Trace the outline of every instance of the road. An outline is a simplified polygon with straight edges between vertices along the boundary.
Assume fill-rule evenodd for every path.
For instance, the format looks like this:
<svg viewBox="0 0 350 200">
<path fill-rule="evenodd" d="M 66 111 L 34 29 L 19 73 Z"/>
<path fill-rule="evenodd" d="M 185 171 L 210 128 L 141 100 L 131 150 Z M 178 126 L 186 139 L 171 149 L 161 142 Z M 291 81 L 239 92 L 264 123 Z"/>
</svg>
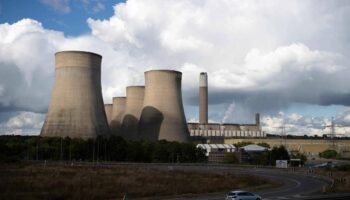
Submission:
<svg viewBox="0 0 350 200">
<path fill-rule="evenodd" d="M 282 186 L 275 188 L 266 190 L 258 191 L 251 191 L 260 195 L 265 200 L 297 199 L 301 199 L 319 194 L 322 189 L 322 187 L 328 184 L 325 179 L 324 181 L 318 177 L 311 175 L 307 175 L 300 173 L 287 171 L 287 170 L 270 169 L 260 168 L 234 168 L 230 167 L 208 166 L 185 166 L 177 165 L 175 166 L 167 166 L 168 169 L 174 170 L 197 171 L 204 171 L 220 173 L 243 174 L 252 174 L 260 176 L 274 179 L 282 182 Z M 225 194 L 211 196 L 207 195 L 193 198 L 186 198 L 193 200 L 225 200 Z M 182 197 L 180 198 L 173 198 L 173 200 L 178 199 L 187 199 Z M 164 166 L 158 166 L 155 168 L 164 168 Z"/>
</svg>

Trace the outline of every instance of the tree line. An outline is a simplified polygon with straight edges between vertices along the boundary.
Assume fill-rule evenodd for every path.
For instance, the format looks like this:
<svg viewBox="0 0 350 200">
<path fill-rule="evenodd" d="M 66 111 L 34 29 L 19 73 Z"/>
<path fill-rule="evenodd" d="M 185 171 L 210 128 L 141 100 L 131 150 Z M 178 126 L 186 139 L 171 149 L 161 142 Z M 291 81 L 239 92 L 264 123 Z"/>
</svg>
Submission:
<svg viewBox="0 0 350 200">
<path fill-rule="evenodd" d="M 171 163 L 193 163 L 206 161 L 205 151 L 197 148 L 194 144 L 190 143 L 169 142 L 164 140 L 156 141 L 133 141 L 125 140 L 121 137 L 117 136 L 113 136 L 108 138 L 98 137 L 95 139 L 88 139 L 70 138 L 30 136 L 0 136 L 0 161 L 7 162 L 22 160 L 54 160 L 77 161 L 102 161 L 133 162 L 143 162 L 150 163 L 154 162 Z"/>
</svg>

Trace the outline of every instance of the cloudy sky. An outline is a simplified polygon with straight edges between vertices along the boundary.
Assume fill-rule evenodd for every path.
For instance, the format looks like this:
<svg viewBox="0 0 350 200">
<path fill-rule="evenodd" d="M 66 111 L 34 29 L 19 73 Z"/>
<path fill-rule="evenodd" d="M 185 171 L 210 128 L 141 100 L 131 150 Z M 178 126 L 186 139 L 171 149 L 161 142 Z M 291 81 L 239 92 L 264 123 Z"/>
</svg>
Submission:
<svg viewBox="0 0 350 200">
<path fill-rule="evenodd" d="M 125 86 L 144 84 L 143 71 L 151 69 L 172 69 L 181 71 L 183 75 L 182 89 L 186 115 L 189 121 L 198 121 L 198 80 L 200 72 L 207 71 L 209 78 L 209 117 L 212 122 L 254 123 L 254 112 L 261 112 L 263 127 L 266 132 L 279 133 L 281 124 L 286 124 L 288 134 L 311 135 L 329 133 L 329 129 L 323 129 L 324 125 L 329 125 L 333 116 L 339 127 L 336 133 L 350 135 L 350 104 L 350 32 L 350 1 L 304 0 L 237 1 L 233 0 L 140 0 L 117 1 L 97 0 L 0 0 L 0 134 L 38 134 L 43 123 L 50 99 L 54 75 L 54 53 L 63 50 L 76 50 L 93 51 L 103 56 L 102 71 L 102 86 L 105 103 L 110 103 L 113 96 L 125 95 Z"/>
</svg>

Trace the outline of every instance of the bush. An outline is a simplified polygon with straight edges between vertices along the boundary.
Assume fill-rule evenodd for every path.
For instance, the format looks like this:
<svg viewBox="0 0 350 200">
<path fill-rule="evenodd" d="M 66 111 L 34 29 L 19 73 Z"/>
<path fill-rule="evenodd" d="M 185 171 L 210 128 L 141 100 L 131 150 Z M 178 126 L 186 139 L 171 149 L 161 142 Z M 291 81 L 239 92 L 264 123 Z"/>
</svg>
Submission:
<svg viewBox="0 0 350 200">
<path fill-rule="evenodd" d="M 327 149 L 329 150 L 326 150 L 322 152 L 319 153 L 319 156 L 323 158 L 331 159 L 332 158 L 336 158 L 338 154 L 335 150 Z"/>
<path fill-rule="evenodd" d="M 239 163 L 237 156 L 233 153 L 226 153 L 224 156 L 224 160 L 222 161 L 226 164 L 235 164 Z"/>
<path fill-rule="evenodd" d="M 258 143 L 257 145 L 270 149 L 270 145 L 268 143 L 262 142 L 264 143 Z"/>
<path fill-rule="evenodd" d="M 233 145 L 236 147 L 237 148 L 238 148 L 246 146 L 251 144 L 255 144 L 254 143 L 249 141 L 247 142 L 239 142 Z"/>
</svg>

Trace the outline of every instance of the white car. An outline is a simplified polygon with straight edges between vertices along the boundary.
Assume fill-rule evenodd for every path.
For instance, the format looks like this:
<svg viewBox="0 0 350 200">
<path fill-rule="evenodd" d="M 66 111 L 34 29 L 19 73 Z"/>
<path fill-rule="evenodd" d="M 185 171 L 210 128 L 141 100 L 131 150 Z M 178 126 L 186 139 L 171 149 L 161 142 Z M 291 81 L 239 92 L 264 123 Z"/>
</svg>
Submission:
<svg viewBox="0 0 350 200">
<path fill-rule="evenodd" d="M 250 192 L 244 191 L 230 191 L 226 196 L 226 200 L 261 200 L 262 198 L 258 195 Z"/>
</svg>

